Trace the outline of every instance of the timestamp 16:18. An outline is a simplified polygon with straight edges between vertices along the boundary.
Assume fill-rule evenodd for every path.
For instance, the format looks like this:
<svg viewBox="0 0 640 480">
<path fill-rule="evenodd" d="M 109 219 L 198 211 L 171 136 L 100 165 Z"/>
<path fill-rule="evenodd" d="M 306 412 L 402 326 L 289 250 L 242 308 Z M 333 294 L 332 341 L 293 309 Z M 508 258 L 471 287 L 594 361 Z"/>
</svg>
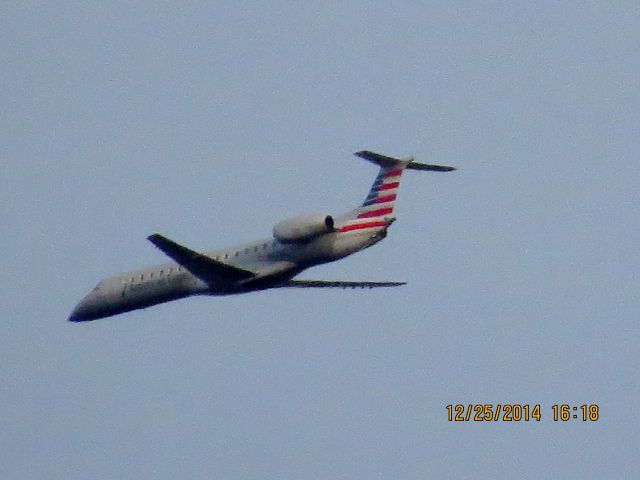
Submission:
<svg viewBox="0 0 640 480">
<path fill-rule="evenodd" d="M 596 422 L 599 418 L 599 407 L 595 404 L 588 405 L 584 404 L 579 406 L 573 406 L 566 404 L 552 404 L 553 420 L 556 421 L 561 421 L 565 422 L 570 420 L 579 418 L 583 421 L 589 421 Z M 580 411 L 580 417 L 578 417 L 578 411 Z"/>
</svg>

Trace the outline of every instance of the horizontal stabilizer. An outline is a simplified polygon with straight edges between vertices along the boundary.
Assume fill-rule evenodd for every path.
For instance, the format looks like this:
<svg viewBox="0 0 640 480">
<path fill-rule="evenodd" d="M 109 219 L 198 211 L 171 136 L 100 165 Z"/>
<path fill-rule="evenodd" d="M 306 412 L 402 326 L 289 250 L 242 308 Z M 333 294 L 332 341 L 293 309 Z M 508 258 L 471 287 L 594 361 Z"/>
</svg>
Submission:
<svg viewBox="0 0 640 480">
<path fill-rule="evenodd" d="M 290 280 L 282 284 L 283 287 L 310 288 L 365 288 L 388 287 L 393 287 L 405 285 L 407 282 L 385 282 L 363 281 L 333 281 L 311 280 Z"/>
<path fill-rule="evenodd" d="M 222 278 L 234 281 L 247 279 L 252 277 L 256 274 L 247 270 L 241 269 L 215 260 L 207 256 L 183 246 L 159 234 L 155 233 L 147 239 L 163 252 L 190 272 L 197 277 L 206 282 L 214 281 Z"/>
<path fill-rule="evenodd" d="M 420 163 L 413 160 L 414 158 L 402 159 L 391 157 L 365 150 L 354 153 L 357 156 L 367 160 L 381 167 L 392 167 L 398 165 L 410 170 L 431 171 L 435 171 L 446 172 L 456 170 L 456 167 Z"/>
<path fill-rule="evenodd" d="M 405 168 L 411 170 L 430 171 L 447 172 L 456 170 L 456 167 L 447 166 L 430 164 L 423 164 L 415 161 L 411 161 Z"/>
</svg>

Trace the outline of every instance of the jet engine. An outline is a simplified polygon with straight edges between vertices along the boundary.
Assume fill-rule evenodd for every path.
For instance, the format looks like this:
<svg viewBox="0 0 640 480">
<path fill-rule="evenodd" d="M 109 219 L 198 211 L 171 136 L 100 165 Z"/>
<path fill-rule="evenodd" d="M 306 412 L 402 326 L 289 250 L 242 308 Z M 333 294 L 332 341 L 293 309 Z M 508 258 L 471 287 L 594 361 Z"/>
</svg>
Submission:
<svg viewBox="0 0 640 480">
<path fill-rule="evenodd" d="M 277 224 L 273 230 L 273 235 L 280 243 L 303 243 L 308 242 L 324 234 L 329 233 L 334 231 L 334 220 L 331 215 L 321 214 L 315 215 L 306 215 L 294 217 L 283 221 Z"/>
</svg>

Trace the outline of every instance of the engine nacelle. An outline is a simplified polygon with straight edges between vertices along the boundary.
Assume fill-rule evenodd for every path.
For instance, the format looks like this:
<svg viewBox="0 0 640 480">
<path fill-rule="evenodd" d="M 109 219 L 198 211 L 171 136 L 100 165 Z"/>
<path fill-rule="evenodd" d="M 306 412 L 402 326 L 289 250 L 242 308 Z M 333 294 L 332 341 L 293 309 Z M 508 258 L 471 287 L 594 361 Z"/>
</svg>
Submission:
<svg viewBox="0 0 640 480">
<path fill-rule="evenodd" d="M 320 214 L 315 215 L 306 215 L 294 217 L 283 221 L 277 224 L 273 230 L 273 235 L 280 243 L 304 243 L 312 240 L 317 237 L 334 231 L 334 221 L 332 215 Z"/>
</svg>

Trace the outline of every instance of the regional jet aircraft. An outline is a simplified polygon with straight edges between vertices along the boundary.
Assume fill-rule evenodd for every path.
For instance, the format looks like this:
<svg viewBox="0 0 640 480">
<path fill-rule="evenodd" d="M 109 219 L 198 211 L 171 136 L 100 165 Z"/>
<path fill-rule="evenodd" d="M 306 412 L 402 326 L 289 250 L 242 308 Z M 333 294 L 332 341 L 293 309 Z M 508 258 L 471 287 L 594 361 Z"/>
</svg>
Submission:
<svg viewBox="0 0 640 480">
<path fill-rule="evenodd" d="M 401 177 L 405 170 L 437 171 L 442 172 L 453 171 L 454 167 L 418 163 L 412 159 L 398 159 L 367 151 L 359 151 L 356 155 L 379 166 L 379 172 L 363 204 L 344 215 L 335 218 L 327 214 L 302 215 L 282 221 L 273 227 L 273 237 L 230 248 L 200 253 L 156 233 L 147 238 L 174 262 L 116 275 L 101 281 L 75 308 L 68 319 L 74 322 L 94 320 L 194 295 L 227 295 L 274 288 L 292 287 L 301 288 L 367 288 L 400 286 L 406 282 L 337 281 L 293 279 L 304 270 L 316 265 L 335 261 L 374 245 L 386 237 L 388 229 L 395 219 L 393 212 Z"/>
</svg>

